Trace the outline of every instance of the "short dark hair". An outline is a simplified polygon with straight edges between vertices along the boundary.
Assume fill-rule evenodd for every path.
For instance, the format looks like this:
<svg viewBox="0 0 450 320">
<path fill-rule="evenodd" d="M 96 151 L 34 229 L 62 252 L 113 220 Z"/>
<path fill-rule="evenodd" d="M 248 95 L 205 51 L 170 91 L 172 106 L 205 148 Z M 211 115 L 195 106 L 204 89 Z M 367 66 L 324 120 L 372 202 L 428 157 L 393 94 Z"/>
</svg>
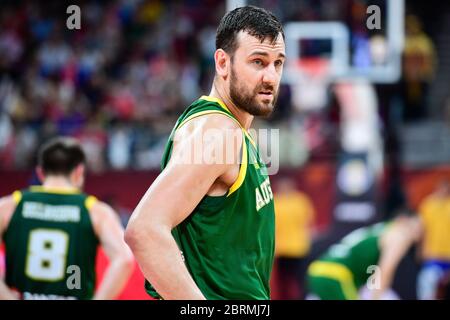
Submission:
<svg viewBox="0 0 450 320">
<path fill-rule="evenodd" d="M 265 9 L 253 6 L 243 6 L 235 9 L 227 13 L 221 20 L 216 33 L 216 49 L 222 49 L 229 54 L 232 55 L 237 48 L 237 34 L 241 31 L 245 31 L 263 42 L 267 37 L 274 43 L 281 32 L 283 39 L 285 38 L 282 25 L 278 19 L 271 13 Z"/>
<path fill-rule="evenodd" d="M 62 175 L 67 176 L 79 165 L 85 163 L 86 157 L 82 147 L 76 139 L 68 137 L 58 137 L 50 140 L 41 147 L 38 156 L 38 164 L 42 169 L 45 175 Z"/>
</svg>

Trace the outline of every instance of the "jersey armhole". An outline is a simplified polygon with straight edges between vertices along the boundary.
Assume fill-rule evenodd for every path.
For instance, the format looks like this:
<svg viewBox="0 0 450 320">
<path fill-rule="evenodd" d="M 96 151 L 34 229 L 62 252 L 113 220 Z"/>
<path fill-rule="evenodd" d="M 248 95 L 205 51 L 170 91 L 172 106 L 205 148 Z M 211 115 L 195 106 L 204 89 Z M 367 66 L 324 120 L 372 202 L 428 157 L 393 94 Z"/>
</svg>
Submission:
<svg viewBox="0 0 450 320">
<path fill-rule="evenodd" d="M 184 119 L 172 133 L 171 140 L 175 134 L 175 132 L 189 121 L 193 119 L 204 115 L 211 114 L 222 114 L 226 116 L 236 122 L 241 130 L 243 135 L 242 144 L 242 149 L 241 162 L 238 176 L 234 183 L 230 187 L 226 195 L 228 197 L 236 191 L 243 184 L 246 174 L 248 163 L 248 155 L 246 142 L 244 137 L 248 137 L 251 143 L 254 144 L 254 142 L 246 131 L 237 120 L 224 111 L 216 110 L 205 110 L 207 111 L 202 111 L 194 114 Z"/>
<path fill-rule="evenodd" d="M 221 114 L 226 116 L 235 122 L 241 127 L 240 123 L 238 121 L 228 114 L 226 112 L 218 110 L 204 110 L 206 111 L 201 111 L 193 114 L 189 116 L 180 123 L 176 128 L 173 133 L 173 135 L 174 135 L 176 131 L 186 124 L 186 123 L 195 118 L 209 114 Z"/>
<path fill-rule="evenodd" d="M 243 132 L 242 149 L 241 162 L 238 176 L 236 180 L 229 189 L 227 196 L 228 197 L 241 187 L 245 179 L 248 163 L 248 154 L 247 147 L 245 139 L 245 132 Z"/>
<path fill-rule="evenodd" d="M 0 218 L 0 224 L 0 228 L 3 234 L 4 235 L 0 235 L 0 244 L 2 241 L 2 239 L 8 230 L 9 226 L 11 225 L 11 221 L 12 221 L 16 213 L 17 208 L 22 199 L 22 192 L 18 190 L 15 190 L 11 195 L 15 205 L 14 210 L 8 214 L 7 213 L 6 217 Z M 3 220 L 2 222 L 1 220 L 2 218 Z"/>
<path fill-rule="evenodd" d="M 93 214 L 92 209 L 95 204 L 99 203 L 99 201 L 95 196 L 89 195 L 85 200 L 84 204 L 87 211 L 87 217 L 91 228 L 95 238 L 98 243 L 100 243 L 99 237 L 97 233 L 98 222 L 98 218 L 93 217 Z"/>
<path fill-rule="evenodd" d="M 90 211 L 94 204 L 98 202 L 98 199 L 94 196 L 88 196 L 85 201 L 85 207 L 86 207 L 88 211 Z"/>
<path fill-rule="evenodd" d="M 12 193 L 13 200 L 17 206 L 20 202 L 22 198 L 22 192 L 18 190 L 17 190 Z"/>
</svg>

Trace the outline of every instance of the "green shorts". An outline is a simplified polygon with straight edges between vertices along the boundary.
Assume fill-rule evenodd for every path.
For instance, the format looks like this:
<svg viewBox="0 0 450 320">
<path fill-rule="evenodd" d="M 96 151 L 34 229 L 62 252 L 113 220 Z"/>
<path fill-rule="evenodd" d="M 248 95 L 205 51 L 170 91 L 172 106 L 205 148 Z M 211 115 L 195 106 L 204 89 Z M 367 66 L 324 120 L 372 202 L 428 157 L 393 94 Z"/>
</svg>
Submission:
<svg viewBox="0 0 450 320">
<path fill-rule="evenodd" d="M 335 262 L 319 261 L 314 261 L 309 267 L 307 273 L 307 280 L 308 292 L 316 296 L 322 300 L 358 300 L 358 290 L 353 280 L 353 276 L 350 270 L 344 265 Z"/>
</svg>

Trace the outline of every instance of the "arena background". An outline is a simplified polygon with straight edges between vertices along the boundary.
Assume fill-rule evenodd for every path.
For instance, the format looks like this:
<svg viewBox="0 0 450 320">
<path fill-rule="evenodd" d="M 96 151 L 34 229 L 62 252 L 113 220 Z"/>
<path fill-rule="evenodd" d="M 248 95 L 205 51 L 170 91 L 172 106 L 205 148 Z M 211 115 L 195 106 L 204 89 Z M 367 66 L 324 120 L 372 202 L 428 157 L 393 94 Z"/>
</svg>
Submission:
<svg viewBox="0 0 450 320">
<path fill-rule="evenodd" d="M 16 1 L 0 1 L 0 197 L 38 182 L 33 172 L 37 148 L 51 136 L 68 135 L 79 138 L 87 154 L 89 170 L 85 190 L 112 205 L 119 213 L 124 225 L 137 203 L 159 172 L 159 163 L 167 137 L 180 112 L 200 95 L 209 93 L 214 69 L 214 36 L 218 22 L 227 9 L 246 3 L 263 6 L 274 11 L 285 24 L 314 22 L 314 26 L 299 24 L 287 31 L 289 57 L 276 111 L 270 119 L 255 121 L 255 127 L 279 129 L 280 172 L 272 177 L 275 193 L 279 177 L 291 176 L 299 189 L 309 196 L 316 213 L 315 226 L 316 232 L 309 260 L 348 231 L 388 216 L 401 206 L 417 210 L 422 200 L 432 192 L 440 181 L 450 178 L 450 97 L 449 93 L 450 61 L 450 4 L 443 1 L 378 0 L 224 1 L 215 0 L 165 1 L 152 0 L 74 1 L 81 8 L 81 29 L 69 30 L 66 25 L 68 3 L 63 1 Z M 402 262 L 393 287 L 403 299 L 415 299 L 415 278 L 419 265 L 412 252 Z M 149 299 L 143 289 L 143 277 L 138 267 L 120 299 Z M 368 29 L 368 8 L 372 4 L 381 9 L 380 28 Z M 97 269 L 100 275 L 106 262 L 101 253 Z M 273 296 L 277 298 L 277 280 L 273 279 Z"/>
</svg>

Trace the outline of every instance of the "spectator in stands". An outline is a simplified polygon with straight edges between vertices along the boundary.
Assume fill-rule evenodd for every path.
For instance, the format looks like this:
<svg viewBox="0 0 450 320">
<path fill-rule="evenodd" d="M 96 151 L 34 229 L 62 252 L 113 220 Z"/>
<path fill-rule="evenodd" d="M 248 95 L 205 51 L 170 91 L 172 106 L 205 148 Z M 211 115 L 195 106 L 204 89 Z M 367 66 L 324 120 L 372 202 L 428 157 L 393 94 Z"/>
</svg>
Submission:
<svg viewBox="0 0 450 320">
<path fill-rule="evenodd" d="M 312 230 L 315 212 L 312 202 L 307 195 L 296 188 L 295 183 L 290 177 L 283 177 L 276 183 L 275 202 L 276 228 L 276 245 L 275 250 L 277 274 L 279 290 L 279 298 L 284 300 L 301 299 L 304 293 L 303 282 L 304 274 L 306 269 L 304 258 L 308 255 L 310 248 Z"/>
<path fill-rule="evenodd" d="M 436 62 L 436 52 L 432 40 L 428 37 L 423 30 L 422 25 L 418 17 L 413 15 L 406 16 L 406 33 L 403 64 L 403 81 L 404 86 L 402 95 L 405 103 L 404 116 L 405 120 L 418 120 L 423 119 L 426 115 L 426 109 L 425 100 L 430 82 L 434 77 Z"/>
<path fill-rule="evenodd" d="M 423 222 L 424 228 L 424 234 L 421 246 L 421 255 L 423 262 L 423 266 L 418 276 L 417 295 L 419 299 L 427 300 L 436 298 L 437 290 L 440 282 L 446 273 L 450 271 L 450 181 L 446 179 L 439 182 L 434 192 L 423 200 L 419 207 L 419 212 Z"/>
</svg>

